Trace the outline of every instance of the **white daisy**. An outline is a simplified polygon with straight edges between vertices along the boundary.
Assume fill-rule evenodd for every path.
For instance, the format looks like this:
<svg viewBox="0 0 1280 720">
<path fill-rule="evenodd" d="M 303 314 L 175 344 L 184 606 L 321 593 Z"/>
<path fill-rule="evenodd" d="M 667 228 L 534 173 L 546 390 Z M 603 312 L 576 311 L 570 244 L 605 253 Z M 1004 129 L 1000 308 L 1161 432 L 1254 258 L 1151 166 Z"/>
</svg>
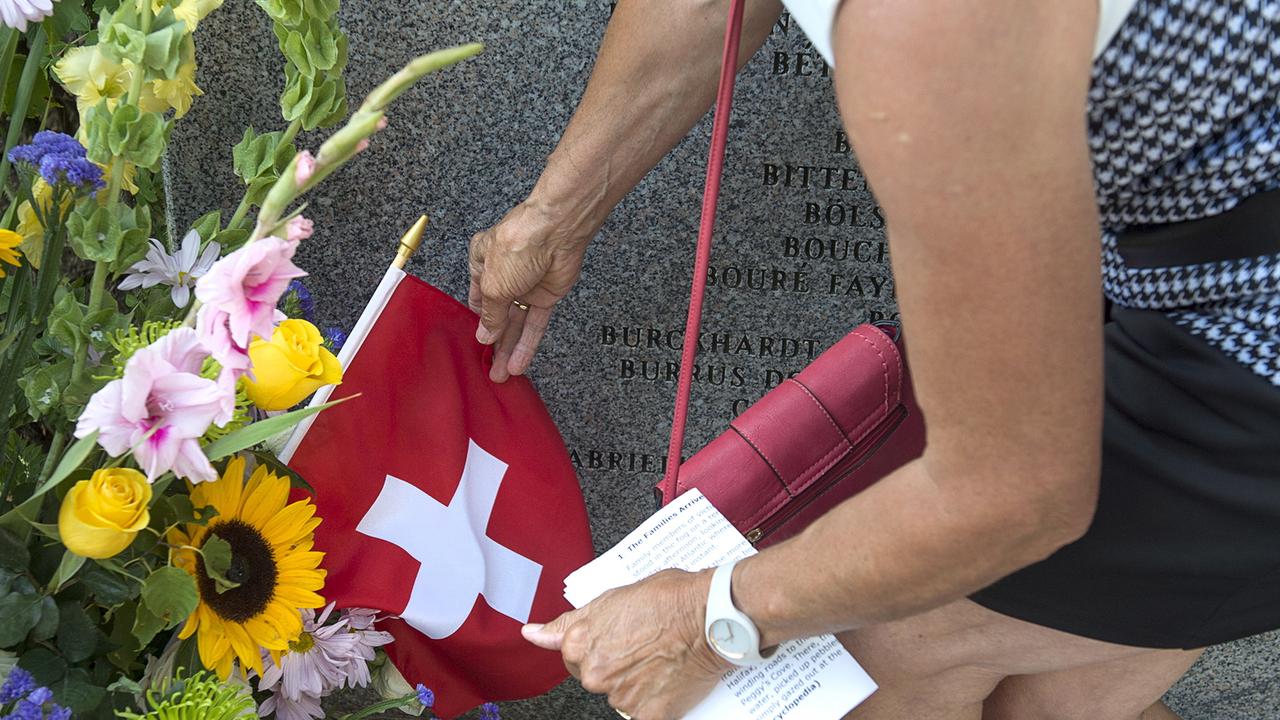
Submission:
<svg viewBox="0 0 1280 720">
<path fill-rule="evenodd" d="M 26 31 L 28 22 L 38 22 L 53 14 L 53 0 L 0 0 L 0 25 L 11 27 L 21 31 Z"/>
<path fill-rule="evenodd" d="M 130 290 L 138 288 L 148 288 L 163 284 L 171 287 L 171 299 L 178 308 L 185 307 L 190 300 L 191 290 L 197 279 L 209 271 L 220 255 L 221 247 L 217 242 L 210 242 L 201 254 L 199 250 L 201 239 L 196 231 L 192 230 L 183 238 L 180 249 L 175 254 L 169 254 L 161 243 L 154 239 L 148 240 L 151 246 L 145 258 L 129 268 L 129 273 L 119 286 L 120 290 Z M 0 0 L 1 5 L 12 0 Z"/>
</svg>

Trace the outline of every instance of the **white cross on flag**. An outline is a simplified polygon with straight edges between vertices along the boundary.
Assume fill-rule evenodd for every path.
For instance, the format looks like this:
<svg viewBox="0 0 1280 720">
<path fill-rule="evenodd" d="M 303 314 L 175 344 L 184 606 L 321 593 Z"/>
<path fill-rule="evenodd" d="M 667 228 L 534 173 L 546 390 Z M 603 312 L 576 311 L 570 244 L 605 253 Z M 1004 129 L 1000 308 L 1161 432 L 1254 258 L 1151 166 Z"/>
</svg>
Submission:
<svg viewBox="0 0 1280 720">
<path fill-rule="evenodd" d="M 488 350 L 473 339 L 477 316 L 442 292 L 394 268 L 387 273 L 340 355 L 345 371 L 343 384 L 314 402 L 360 395 L 300 425 L 281 457 L 311 485 L 322 522 L 316 533 L 316 548 L 325 552 L 326 584 L 322 594 L 342 607 L 370 607 L 399 618 L 385 623 L 397 640 L 385 649 L 410 684 L 422 683 L 436 691 L 436 714 L 448 718 L 486 701 L 518 699 L 544 693 L 567 676 L 558 654 L 536 649 L 519 635 L 522 623 L 547 621 L 570 609 L 562 596 L 564 577 L 591 559 L 592 549 L 583 499 L 573 468 L 558 432 L 531 383 L 519 377 L 500 385 L 488 381 Z"/>
</svg>

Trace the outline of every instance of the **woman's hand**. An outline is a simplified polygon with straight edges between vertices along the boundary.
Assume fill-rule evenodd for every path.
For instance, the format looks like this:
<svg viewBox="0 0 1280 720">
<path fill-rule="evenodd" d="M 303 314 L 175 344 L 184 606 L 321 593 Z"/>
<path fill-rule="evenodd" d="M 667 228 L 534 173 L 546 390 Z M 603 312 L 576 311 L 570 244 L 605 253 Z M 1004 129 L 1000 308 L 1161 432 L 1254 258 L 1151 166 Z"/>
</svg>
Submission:
<svg viewBox="0 0 1280 720">
<path fill-rule="evenodd" d="M 586 246 L 592 233 L 578 233 L 566 228 L 533 200 L 527 200 L 508 212 L 497 225 L 474 236 L 471 241 L 469 258 L 471 279 L 469 301 L 471 309 L 482 316 L 476 337 L 481 343 L 496 345 L 490 376 L 494 382 L 504 382 L 509 376 L 522 374 L 528 367 L 545 332 L 555 303 L 567 294 L 579 276 Z M 527 311 L 516 305 L 517 301 L 528 306 Z"/>
<path fill-rule="evenodd" d="M 566 666 L 588 691 L 607 695 L 610 705 L 637 720 L 675 720 L 703 699 L 731 666 L 713 652 L 705 639 L 703 624 L 712 571 L 697 573 L 667 570 L 633 585 L 610 591 L 581 609 L 564 614 L 546 625 L 526 625 L 525 638 L 542 648 L 561 651 Z"/>
</svg>

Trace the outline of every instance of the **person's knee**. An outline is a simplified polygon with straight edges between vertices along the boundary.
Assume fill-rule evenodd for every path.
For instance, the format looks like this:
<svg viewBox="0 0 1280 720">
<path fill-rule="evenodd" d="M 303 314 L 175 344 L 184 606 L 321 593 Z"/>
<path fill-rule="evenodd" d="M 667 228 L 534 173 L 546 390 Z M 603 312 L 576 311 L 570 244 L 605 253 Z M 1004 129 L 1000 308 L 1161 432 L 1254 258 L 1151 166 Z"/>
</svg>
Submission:
<svg viewBox="0 0 1280 720">
<path fill-rule="evenodd" d="M 999 672 L 991 668 L 969 663 L 966 659 L 948 651 L 944 642 L 931 646 L 903 643 L 873 627 L 841 634 L 839 639 L 879 686 L 878 694 L 882 699 L 888 696 L 910 699 L 912 705 L 944 703 L 949 706 L 964 706 L 982 703 L 1004 677 Z"/>
<path fill-rule="evenodd" d="M 1143 714 L 1151 708 L 1150 698 L 1124 692 L 1107 693 L 1096 687 L 1078 687 L 1068 683 L 1030 682 L 1025 678 L 1013 677 L 1001 683 L 984 704 L 982 720 L 1153 720 L 1171 717 L 1176 719 L 1176 715 L 1162 713 L 1159 705 L 1155 714 Z"/>
</svg>

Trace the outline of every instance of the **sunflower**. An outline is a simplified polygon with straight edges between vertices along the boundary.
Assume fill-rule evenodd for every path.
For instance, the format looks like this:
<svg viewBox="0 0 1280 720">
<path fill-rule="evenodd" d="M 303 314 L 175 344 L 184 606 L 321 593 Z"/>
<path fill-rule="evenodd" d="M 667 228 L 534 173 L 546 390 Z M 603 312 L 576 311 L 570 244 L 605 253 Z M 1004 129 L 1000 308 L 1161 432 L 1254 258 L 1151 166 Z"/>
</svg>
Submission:
<svg viewBox="0 0 1280 720">
<path fill-rule="evenodd" d="M 263 673 L 261 649 L 267 649 L 278 664 L 280 655 L 303 631 L 301 610 L 323 606 L 326 602 L 317 592 L 323 587 L 326 571 L 319 568 L 324 553 L 312 550 L 314 530 L 320 522 L 309 499 L 288 504 L 289 482 L 259 466 L 246 484 L 244 459 L 232 459 L 220 479 L 191 486 L 192 506 L 214 508 L 218 513 L 206 527 L 192 524 L 171 530 L 167 539 L 175 547 L 170 562 L 190 573 L 196 580 L 201 600 L 178 636 L 185 639 L 197 633 L 198 654 L 204 666 L 227 678 L 237 657 L 243 668 Z M 211 535 L 229 543 L 233 557 L 226 578 L 240 585 L 221 591 L 206 573 L 201 555 L 188 548 L 201 548 Z"/>
</svg>

